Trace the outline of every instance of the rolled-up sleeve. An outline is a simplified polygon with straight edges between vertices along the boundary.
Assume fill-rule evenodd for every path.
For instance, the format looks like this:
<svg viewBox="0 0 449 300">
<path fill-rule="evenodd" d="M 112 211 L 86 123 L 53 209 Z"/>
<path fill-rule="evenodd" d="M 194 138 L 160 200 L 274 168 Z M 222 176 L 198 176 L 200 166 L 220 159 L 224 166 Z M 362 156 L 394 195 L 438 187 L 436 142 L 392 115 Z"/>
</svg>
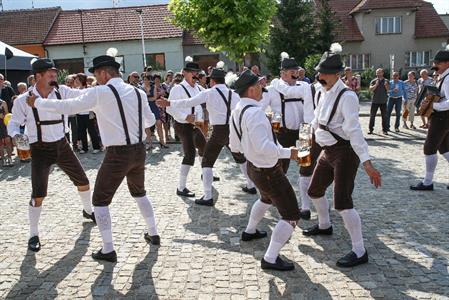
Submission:
<svg viewBox="0 0 449 300">
<path fill-rule="evenodd" d="M 279 92 L 285 95 L 286 98 L 300 98 L 304 99 L 307 91 L 305 90 L 309 88 L 309 85 L 306 83 L 302 83 L 298 85 L 291 86 L 287 84 L 282 80 L 275 80 L 272 84 L 273 88 L 274 88 Z"/>
</svg>

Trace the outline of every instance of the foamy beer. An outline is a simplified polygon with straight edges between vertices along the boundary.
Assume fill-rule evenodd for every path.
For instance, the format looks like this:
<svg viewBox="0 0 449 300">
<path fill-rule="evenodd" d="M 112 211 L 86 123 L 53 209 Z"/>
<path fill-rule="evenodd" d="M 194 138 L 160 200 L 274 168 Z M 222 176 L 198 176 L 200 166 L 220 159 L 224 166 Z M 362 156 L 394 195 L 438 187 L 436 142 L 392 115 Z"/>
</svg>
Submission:
<svg viewBox="0 0 449 300">
<path fill-rule="evenodd" d="M 280 128 L 282 116 L 278 113 L 274 113 L 271 120 L 271 124 L 274 132 L 277 133 L 278 133 Z"/>
<path fill-rule="evenodd" d="M 195 114 L 195 120 L 194 122 L 195 126 L 201 129 L 203 127 L 204 121 L 203 119 L 199 118 L 199 115 L 197 114 Z"/>
<path fill-rule="evenodd" d="M 300 124 L 299 133 L 297 144 L 298 152 L 298 164 L 303 167 L 307 167 L 311 165 L 312 161 L 311 153 L 310 150 L 312 146 L 312 132 L 310 124 L 305 123 L 301 123 L 303 124 Z"/>
<path fill-rule="evenodd" d="M 31 159 L 31 153 L 28 136 L 24 134 L 17 134 L 15 138 L 17 146 L 17 152 L 18 156 L 21 161 L 27 161 Z"/>
<path fill-rule="evenodd" d="M 299 150 L 298 153 L 298 164 L 303 167 L 309 167 L 312 163 L 312 159 L 310 149 L 311 148 L 304 150 Z"/>
</svg>

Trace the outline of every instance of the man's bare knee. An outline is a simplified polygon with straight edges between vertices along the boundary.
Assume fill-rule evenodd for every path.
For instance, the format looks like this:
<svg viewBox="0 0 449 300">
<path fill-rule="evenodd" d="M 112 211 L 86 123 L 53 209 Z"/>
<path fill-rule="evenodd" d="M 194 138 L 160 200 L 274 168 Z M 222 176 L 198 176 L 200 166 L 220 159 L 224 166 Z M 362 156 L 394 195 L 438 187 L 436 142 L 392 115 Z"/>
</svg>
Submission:
<svg viewBox="0 0 449 300">
<path fill-rule="evenodd" d="M 45 197 L 41 197 L 37 198 L 32 198 L 29 203 L 30 206 L 34 207 L 38 207 L 42 206 L 42 205 L 44 198 Z"/>
</svg>

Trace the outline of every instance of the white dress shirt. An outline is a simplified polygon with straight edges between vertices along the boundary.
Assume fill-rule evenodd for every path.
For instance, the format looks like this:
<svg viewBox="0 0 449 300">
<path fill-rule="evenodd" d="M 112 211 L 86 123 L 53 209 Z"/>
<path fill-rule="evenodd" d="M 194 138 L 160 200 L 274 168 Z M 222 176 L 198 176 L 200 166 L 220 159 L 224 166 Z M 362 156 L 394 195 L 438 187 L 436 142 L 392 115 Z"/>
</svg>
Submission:
<svg viewBox="0 0 449 300">
<path fill-rule="evenodd" d="M 285 103 L 285 120 L 287 128 L 297 130 L 301 123 L 308 123 L 314 118 L 309 115 L 313 110 L 312 95 L 310 85 L 306 82 L 298 81 L 296 85 L 291 86 L 283 80 L 274 79 L 271 84 L 275 94 L 277 95 L 277 100 L 275 95 L 272 98 L 271 105 L 274 112 L 281 112 L 281 105 L 280 92 L 284 95 L 285 99 L 298 98 L 304 100 L 304 104 L 300 102 Z"/>
<path fill-rule="evenodd" d="M 271 124 L 261 106 L 260 102 L 249 98 L 242 98 L 232 113 L 230 123 L 230 148 L 232 152 L 238 152 L 243 153 L 250 162 L 257 167 L 262 168 L 270 168 L 276 165 L 279 159 L 288 159 L 291 155 L 291 149 L 283 147 L 274 141 Z M 242 132 L 238 134 L 242 134 L 242 140 L 240 141 L 232 123 L 232 119 L 240 132 L 239 121 L 240 115 L 243 108 L 248 105 L 256 106 L 248 109 L 244 112 L 241 125 Z"/>
<path fill-rule="evenodd" d="M 170 102 L 170 106 L 176 109 L 183 108 L 188 108 L 200 105 L 201 104 L 206 103 L 206 108 L 209 113 L 209 120 L 212 125 L 225 125 L 227 122 L 227 107 L 222 97 L 216 89 L 218 89 L 222 92 L 226 99 L 226 101 L 229 101 L 229 88 L 224 84 L 218 84 L 213 87 L 209 89 L 205 90 L 201 92 L 189 99 L 177 100 Z M 232 92 L 230 110 L 232 111 L 240 100 L 239 94 Z"/>
<path fill-rule="evenodd" d="M 321 98 L 315 112 L 315 117 L 312 123 L 315 133 L 316 142 L 322 146 L 330 146 L 336 144 L 337 140 L 328 132 L 318 127 L 319 124 L 328 126 L 330 131 L 344 139 L 349 140 L 352 147 L 362 163 L 370 159 L 368 151 L 368 145 L 365 140 L 362 131 L 359 120 L 359 101 L 355 92 L 351 91 L 346 91 L 341 98 L 331 122 L 327 125 L 329 118 L 338 94 L 343 88 L 348 87 L 340 80 L 338 80 L 330 90 L 321 89 Z"/>
<path fill-rule="evenodd" d="M 27 134 L 30 143 L 34 143 L 38 141 L 36 124 L 32 108 L 27 105 L 26 100 L 28 92 L 21 95 L 14 101 L 14 105 L 12 109 L 12 117 L 8 125 L 8 134 L 13 137 L 18 134 L 20 134 L 20 126 L 24 124 L 26 129 L 25 133 Z M 42 137 L 42 142 L 55 142 L 65 137 L 64 125 L 67 133 L 68 131 L 68 115 L 65 113 L 64 120 L 65 124 L 61 123 L 50 125 L 41 125 Z M 62 99 L 64 99 L 76 97 L 86 92 L 86 90 L 72 89 L 64 85 L 59 86 L 59 90 Z M 61 113 L 55 112 L 51 112 L 38 109 L 38 113 L 40 121 L 61 120 Z M 48 98 L 58 102 L 62 102 L 65 100 L 58 100 L 55 91 L 53 91 L 49 94 Z M 29 89 L 33 94 L 41 96 L 35 86 Z"/>
<path fill-rule="evenodd" d="M 203 89 L 197 83 L 193 87 L 184 79 L 180 84 L 173 86 L 170 92 L 168 100 L 172 101 L 173 100 L 180 100 L 184 99 L 189 98 L 182 85 L 186 88 L 190 95 L 190 97 L 193 97 L 200 93 Z M 192 114 L 192 108 L 177 108 L 170 106 L 165 109 L 178 123 L 182 123 L 187 124 L 186 119 L 188 115 Z M 201 105 L 197 105 L 194 109 L 195 114 L 197 115 L 197 119 L 203 119 L 203 113 Z"/>
<path fill-rule="evenodd" d="M 437 111 L 445 111 L 449 110 L 449 76 L 444 80 L 444 81 L 441 87 L 441 90 L 440 94 L 442 98 L 441 98 L 439 102 L 434 102 L 433 105 L 433 109 Z M 439 76 L 439 80 L 441 80 L 448 74 L 449 74 L 449 69 L 447 69 L 444 73 Z M 439 86 L 440 82 L 439 83 L 438 81 L 437 86 Z"/>
<path fill-rule="evenodd" d="M 105 85 L 88 88 L 86 93 L 76 98 L 62 101 L 51 100 L 38 98 L 35 102 L 35 105 L 38 109 L 67 114 L 73 114 L 82 111 L 90 110 L 95 112 L 102 141 L 105 147 L 110 146 L 126 145 L 126 137 L 117 101 L 111 89 Z M 138 99 L 134 87 L 126 83 L 120 78 L 112 78 L 106 83 L 113 85 L 116 89 L 121 99 L 129 133 L 131 144 L 135 144 L 139 142 L 138 135 L 139 122 L 138 105 Z M 142 141 L 146 138 L 145 129 L 155 125 L 155 117 L 148 104 L 146 95 L 142 90 L 137 89 L 141 96 L 142 108 Z"/>
<path fill-rule="evenodd" d="M 322 92 L 322 86 L 319 82 L 315 82 L 315 83 L 310 84 L 310 88 L 315 87 L 315 95 L 312 101 L 305 101 L 304 106 L 304 122 L 307 123 L 311 123 L 315 116 L 315 110 L 318 105 L 318 101 L 319 101 L 318 97 Z M 311 95 L 312 97 L 312 93 L 311 91 Z"/>
</svg>

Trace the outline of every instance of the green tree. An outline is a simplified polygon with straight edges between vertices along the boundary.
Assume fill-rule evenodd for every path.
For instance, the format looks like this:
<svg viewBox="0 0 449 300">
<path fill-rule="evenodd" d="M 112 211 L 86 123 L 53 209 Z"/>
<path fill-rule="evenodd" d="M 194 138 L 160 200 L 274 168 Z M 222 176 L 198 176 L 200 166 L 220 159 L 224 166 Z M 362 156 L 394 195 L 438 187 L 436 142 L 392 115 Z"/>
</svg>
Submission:
<svg viewBox="0 0 449 300">
<path fill-rule="evenodd" d="M 169 10 L 174 14 L 171 18 L 173 24 L 187 30 L 192 30 L 205 44 L 210 50 L 215 52 L 224 51 L 229 58 L 241 62 L 245 54 L 255 52 L 260 52 L 260 47 L 268 38 L 269 30 L 272 18 L 276 11 L 276 0 L 171 0 L 169 4 Z"/>
<path fill-rule="evenodd" d="M 300 65 L 304 65 L 305 60 L 307 56 L 315 51 L 315 41 L 316 35 L 314 10 L 314 5 L 312 1 L 306 0 L 283 0 L 278 1 L 277 10 L 270 33 L 270 41 L 266 53 L 268 61 L 268 67 L 273 74 L 279 73 L 280 59 L 280 52 L 287 52 L 290 56 L 295 58 Z"/>
<path fill-rule="evenodd" d="M 320 60 L 322 55 L 320 54 L 314 54 L 307 57 L 304 64 L 304 67 L 306 71 L 306 76 L 312 79 L 315 73 L 316 73 L 315 68 L 318 64 Z"/>
<path fill-rule="evenodd" d="M 334 29 L 338 24 L 338 22 L 334 12 L 331 7 L 328 0 L 317 0 L 317 23 L 319 31 L 316 46 L 316 51 L 319 53 L 329 50 L 330 45 L 334 42 L 336 37 Z"/>
</svg>

